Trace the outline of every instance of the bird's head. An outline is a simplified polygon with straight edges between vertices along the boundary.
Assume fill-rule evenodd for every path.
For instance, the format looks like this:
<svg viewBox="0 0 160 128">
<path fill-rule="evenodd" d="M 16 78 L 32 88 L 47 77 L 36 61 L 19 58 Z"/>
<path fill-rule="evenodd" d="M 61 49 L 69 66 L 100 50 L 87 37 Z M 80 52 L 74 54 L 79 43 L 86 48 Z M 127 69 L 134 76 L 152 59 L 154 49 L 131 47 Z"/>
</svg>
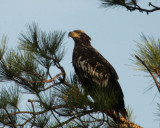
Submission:
<svg viewBox="0 0 160 128">
<path fill-rule="evenodd" d="M 82 30 L 75 30 L 71 32 L 69 32 L 68 37 L 72 37 L 75 42 L 78 43 L 76 42 L 83 43 L 84 45 L 88 45 L 88 42 L 90 45 L 90 42 L 91 38 Z"/>
</svg>

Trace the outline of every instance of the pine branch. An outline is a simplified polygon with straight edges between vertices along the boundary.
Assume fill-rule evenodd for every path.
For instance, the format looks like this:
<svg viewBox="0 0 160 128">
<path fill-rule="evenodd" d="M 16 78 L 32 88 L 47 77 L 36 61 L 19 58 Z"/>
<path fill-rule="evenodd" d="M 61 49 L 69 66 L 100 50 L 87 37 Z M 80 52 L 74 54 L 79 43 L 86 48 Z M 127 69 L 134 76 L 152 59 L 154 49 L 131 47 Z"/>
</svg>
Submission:
<svg viewBox="0 0 160 128">
<path fill-rule="evenodd" d="M 11 124 L 13 124 L 13 127 L 16 128 L 14 121 L 13 121 L 11 116 L 5 107 L 4 109 L 8 116 L 10 120 Z"/>
<path fill-rule="evenodd" d="M 18 77 L 19 78 L 31 83 L 48 83 L 52 82 L 59 77 L 59 76 L 64 74 L 65 73 L 60 73 L 58 74 L 54 77 L 49 80 L 36 81 L 32 81 L 24 78 Z"/>
<path fill-rule="evenodd" d="M 63 128 L 63 126 L 59 119 L 55 116 L 54 112 L 51 110 L 51 112 L 53 116 L 59 124 L 60 127 Z"/>
<path fill-rule="evenodd" d="M 141 37 L 141 41 L 144 43 L 137 43 L 137 48 L 139 49 L 135 50 L 135 55 L 132 55 L 135 59 L 136 60 L 132 60 L 138 68 L 138 70 L 141 70 L 145 72 L 149 73 L 149 74 L 153 79 L 156 86 L 160 94 L 160 86 L 158 82 L 158 78 L 160 78 L 159 74 L 160 68 L 160 64 L 159 66 L 160 60 L 160 40 L 156 41 L 152 36 L 147 38 L 145 35 L 142 35 Z"/>
<path fill-rule="evenodd" d="M 152 12 L 159 11 L 160 9 L 160 7 L 154 5 L 150 2 L 149 1 L 148 6 L 152 7 L 152 9 L 147 9 L 143 8 L 138 5 L 137 0 L 101 0 L 102 2 L 102 6 L 105 7 L 120 7 L 118 6 L 124 7 L 128 10 L 130 11 L 134 11 L 139 10 L 137 11 L 144 13 L 142 12 L 146 12 L 148 14 Z"/>
<path fill-rule="evenodd" d="M 145 63 L 145 62 L 136 55 L 135 56 L 146 68 L 152 77 L 156 85 L 159 92 L 160 94 L 160 86 L 155 76 L 154 75 Z"/>
</svg>

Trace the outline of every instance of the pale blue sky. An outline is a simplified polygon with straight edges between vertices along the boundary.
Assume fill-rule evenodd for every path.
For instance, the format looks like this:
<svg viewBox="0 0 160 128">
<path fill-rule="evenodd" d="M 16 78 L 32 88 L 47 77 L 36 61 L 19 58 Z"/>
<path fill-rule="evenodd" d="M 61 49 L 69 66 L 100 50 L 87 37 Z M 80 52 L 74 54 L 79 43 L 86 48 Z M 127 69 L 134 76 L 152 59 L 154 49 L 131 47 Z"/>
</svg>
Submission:
<svg viewBox="0 0 160 128">
<path fill-rule="evenodd" d="M 108 9 L 100 8 L 100 1 L 96 0 L 0 0 L 0 39 L 4 33 L 5 34 L 8 35 L 10 48 L 16 46 L 18 41 L 18 37 L 21 32 L 26 30 L 25 25 L 29 23 L 35 22 L 39 23 L 41 29 L 48 31 L 60 30 L 68 32 L 77 29 L 81 29 L 85 31 L 92 39 L 92 45 L 114 66 L 118 74 L 120 79 L 119 81 L 125 96 L 125 102 L 126 106 L 130 106 L 134 110 L 135 120 L 138 124 L 146 128 L 158 128 L 159 124 L 158 117 L 154 114 L 157 112 L 157 108 L 156 104 L 159 99 L 159 93 L 154 100 L 154 97 L 157 91 L 156 88 L 144 93 L 144 91 L 151 83 L 151 79 L 144 77 L 144 74 L 139 71 L 133 71 L 129 65 L 133 65 L 129 59 L 131 54 L 135 48 L 135 40 L 138 41 L 141 33 L 150 34 L 154 35 L 157 39 L 158 35 L 160 38 L 160 30 L 159 26 L 160 20 L 160 11 L 155 12 L 148 15 L 144 13 L 125 11 L 127 10 L 122 8 L 116 9 Z M 68 73 L 73 70 L 71 59 L 74 43 L 72 39 L 66 36 L 65 40 L 66 44 L 66 55 L 64 60 L 62 63 Z"/>
</svg>

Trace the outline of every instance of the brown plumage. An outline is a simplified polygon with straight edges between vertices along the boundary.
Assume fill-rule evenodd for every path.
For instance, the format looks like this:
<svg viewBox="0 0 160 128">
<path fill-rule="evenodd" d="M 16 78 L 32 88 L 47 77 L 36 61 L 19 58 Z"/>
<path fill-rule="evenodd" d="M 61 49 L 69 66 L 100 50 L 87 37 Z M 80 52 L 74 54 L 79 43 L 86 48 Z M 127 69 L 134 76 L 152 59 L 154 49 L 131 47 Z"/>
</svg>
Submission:
<svg viewBox="0 0 160 128">
<path fill-rule="evenodd" d="M 68 36 L 73 38 L 75 44 L 73 52 L 72 61 L 75 71 L 77 75 L 85 90 L 93 99 L 97 104 L 104 102 L 104 103 L 107 109 L 107 111 L 104 107 L 104 112 L 112 118 L 115 122 L 119 122 L 119 113 L 125 118 L 127 117 L 127 113 L 125 107 L 123 98 L 124 98 L 122 90 L 118 82 L 118 76 L 115 70 L 109 62 L 94 48 L 92 46 L 90 42 L 91 39 L 84 31 L 80 30 L 74 30 L 76 31 L 69 32 Z M 106 100 L 104 101 L 104 97 Z M 97 94 L 100 93 L 100 95 Z"/>
</svg>

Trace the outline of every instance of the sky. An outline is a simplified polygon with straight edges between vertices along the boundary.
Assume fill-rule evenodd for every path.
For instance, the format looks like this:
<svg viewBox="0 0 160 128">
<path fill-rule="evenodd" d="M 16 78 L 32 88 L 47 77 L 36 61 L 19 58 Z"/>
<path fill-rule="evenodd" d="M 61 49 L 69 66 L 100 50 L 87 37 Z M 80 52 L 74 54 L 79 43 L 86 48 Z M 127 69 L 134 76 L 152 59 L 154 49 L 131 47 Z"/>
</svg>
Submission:
<svg viewBox="0 0 160 128">
<path fill-rule="evenodd" d="M 145 77 L 146 74 L 142 72 L 133 70 L 133 64 L 131 60 L 131 56 L 136 48 L 135 40 L 140 42 L 140 34 L 143 33 L 147 35 L 152 35 L 156 38 L 160 37 L 160 30 L 159 26 L 160 20 L 160 11 L 154 12 L 148 15 L 145 13 L 141 13 L 137 11 L 133 12 L 130 12 L 123 8 L 107 9 L 100 7 L 100 0 L 0 0 L 0 39 L 4 35 L 8 35 L 8 43 L 9 47 L 16 47 L 20 33 L 26 31 L 26 24 L 30 24 L 34 22 L 38 23 L 41 29 L 47 31 L 47 32 L 57 30 L 68 32 L 78 29 L 84 30 L 92 39 L 91 43 L 113 66 L 116 70 L 119 76 L 119 81 L 125 96 L 125 102 L 126 106 L 130 106 L 132 108 L 136 123 L 145 128 L 159 128 L 159 123 L 160 117 L 157 117 L 156 114 L 158 112 L 157 107 L 158 99 L 160 98 L 155 87 L 153 89 L 146 92 L 145 90 L 152 85 L 152 79 L 148 77 Z M 64 42 L 65 42 L 66 54 L 64 59 L 61 64 L 65 68 L 68 75 L 73 69 L 71 62 L 72 58 L 72 53 L 74 45 L 74 41 L 66 36 Z M 142 5 L 146 6 L 148 4 L 142 2 Z"/>
</svg>

